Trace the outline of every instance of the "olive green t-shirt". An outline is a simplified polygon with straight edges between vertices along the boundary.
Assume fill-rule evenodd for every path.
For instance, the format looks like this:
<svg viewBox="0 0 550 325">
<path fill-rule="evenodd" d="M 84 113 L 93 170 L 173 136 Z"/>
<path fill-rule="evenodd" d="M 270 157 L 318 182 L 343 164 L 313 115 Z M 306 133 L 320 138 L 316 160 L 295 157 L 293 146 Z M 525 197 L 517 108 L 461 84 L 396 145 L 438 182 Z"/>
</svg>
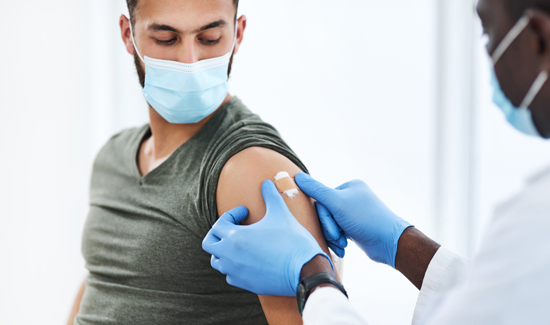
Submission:
<svg viewBox="0 0 550 325">
<path fill-rule="evenodd" d="M 197 134 L 174 152 L 168 160 L 142 178 L 137 165 L 138 150 L 142 142 L 151 135 L 149 125 L 125 131 L 113 137 L 98 154 L 93 169 L 90 193 L 90 210 L 83 233 L 82 250 L 89 273 L 83 298 L 75 323 L 80 325 L 95 324 L 267 324 L 258 297 L 254 294 L 228 285 L 224 276 L 211 267 L 209 254 L 202 250 L 202 241 L 217 219 L 216 190 L 220 173 L 228 160 L 242 150 L 252 147 L 262 147 L 274 150 L 288 158 L 306 172 L 305 167 L 274 128 L 249 111 L 236 97 L 223 106 Z"/>
</svg>

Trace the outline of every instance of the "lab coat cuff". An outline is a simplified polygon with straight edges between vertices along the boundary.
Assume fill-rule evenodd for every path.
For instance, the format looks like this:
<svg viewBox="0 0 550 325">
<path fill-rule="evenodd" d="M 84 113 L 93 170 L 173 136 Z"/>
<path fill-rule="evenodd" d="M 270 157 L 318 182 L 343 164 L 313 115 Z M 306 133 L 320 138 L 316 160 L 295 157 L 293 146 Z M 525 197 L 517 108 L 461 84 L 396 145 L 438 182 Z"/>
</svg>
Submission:
<svg viewBox="0 0 550 325">
<path fill-rule="evenodd" d="M 347 297 L 338 289 L 331 287 L 323 287 L 315 290 L 308 299 L 305 306 L 303 316 L 303 321 L 304 325 L 330 325 L 334 324 L 351 325 L 361 325 L 366 324 L 357 311 L 353 307 Z"/>
<path fill-rule="evenodd" d="M 464 274 L 467 266 L 470 260 L 453 253 L 445 248 L 441 247 L 434 256 L 428 267 L 417 302 L 412 324 L 418 324 L 430 313 L 436 308 L 443 295 L 449 291 L 452 287 L 458 283 Z"/>
</svg>

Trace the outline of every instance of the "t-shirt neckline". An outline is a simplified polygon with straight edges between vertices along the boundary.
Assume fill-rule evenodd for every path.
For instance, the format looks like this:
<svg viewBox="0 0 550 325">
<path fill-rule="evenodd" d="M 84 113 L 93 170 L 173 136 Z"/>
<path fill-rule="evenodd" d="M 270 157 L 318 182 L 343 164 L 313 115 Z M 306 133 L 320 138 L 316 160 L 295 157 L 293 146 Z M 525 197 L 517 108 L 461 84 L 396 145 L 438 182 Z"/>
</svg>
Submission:
<svg viewBox="0 0 550 325">
<path fill-rule="evenodd" d="M 207 123 L 193 136 L 174 151 L 165 161 L 145 175 L 141 175 L 139 167 L 139 152 L 142 145 L 152 134 L 151 128 L 149 123 L 145 124 L 142 128 L 137 139 L 133 145 L 132 152 L 132 158 L 133 173 L 138 179 L 141 186 L 149 179 L 153 178 L 164 170 L 174 162 L 177 158 L 186 148 L 199 139 L 211 128 L 211 126 L 216 124 L 216 121 L 223 117 L 225 111 L 239 99 L 237 97 L 233 96 L 230 100 L 219 109 L 217 111 Z"/>
</svg>

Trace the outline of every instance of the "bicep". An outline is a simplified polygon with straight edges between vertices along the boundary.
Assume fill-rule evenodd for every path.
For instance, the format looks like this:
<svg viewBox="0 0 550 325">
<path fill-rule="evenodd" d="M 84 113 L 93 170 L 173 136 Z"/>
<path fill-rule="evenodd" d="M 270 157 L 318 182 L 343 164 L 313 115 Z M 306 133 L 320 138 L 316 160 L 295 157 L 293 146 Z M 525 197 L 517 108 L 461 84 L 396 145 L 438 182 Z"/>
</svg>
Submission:
<svg viewBox="0 0 550 325">
<path fill-rule="evenodd" d="M 285 157 L 269 149 L 257 148 L 249 148 L 231 158 L 225 166 L 218 181 L 217 198 L 218 211 L 220 215 L 229 210 L 239 206 L 246 206 L 249 210 L 249 217 L 242 223 L 252 224 L 261 220 L 267 211 L 261 192 L 261 185 L 266 179 L 274 180 L 275 175 L 282 171 L 288 172 L 292 178 L 302 170 Z M 325 253 L 330 256 L 329 250 L 323 235 L 313 200 L 301 192 L 298 196 L 291 199 L 282 195 L 289 209 L 295 217 L 315 238 Z M 301 318 L 297 309 L 295 299 L 290 297 L 259 296 L 262 306 L 270 324 L 284 324 L 301 323 Z"/>
</svg>

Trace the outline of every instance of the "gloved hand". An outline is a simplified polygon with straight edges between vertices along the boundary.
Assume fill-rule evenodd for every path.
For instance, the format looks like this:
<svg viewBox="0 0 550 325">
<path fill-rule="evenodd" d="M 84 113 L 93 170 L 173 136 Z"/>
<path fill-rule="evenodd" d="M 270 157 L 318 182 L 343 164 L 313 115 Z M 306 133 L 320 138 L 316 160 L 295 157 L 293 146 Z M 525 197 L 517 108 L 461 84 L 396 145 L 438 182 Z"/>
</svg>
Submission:
<svg viewBox="0 0 550 325">
<path fill-rule="evenodd" d="M 322 228 L 323 233 L 328 245 L 335 254 L 340 258 L 344 258 L 345 254 L 345 250 L 348 245 L 347 237 L 346 234 L 335 221 L 330 211 L 324 206 L 318 202 L 315 202 L 315 204 L 319 218 L 321 222 Z"/>
<path fill-rule="evenodd" d="M 226 275 L 228 284 L 262 295 L 294 296 L 299 283 L 300 274 L 303 266 L 319 254 L 330 260 L 322 250 L 314 238 L 292 215 L 275 185 L 272 181 L 265 181 L 262 186 L 262 191 L 267 209 L 265 217 L 257 223 L 247 226 L 239 226 L 240 222 L 248 216 L 248 210 L 244 207 L 239 207 L 223 214 L 203 240 L 203 249 L 213 255 L 211 261 L 212 267 Z"/>
<path fill-rule="evenodd" d="M 301 173 L 296 176 L 295 181 L 304 193 L 317 200 L 317 207 L 324 234 L 331 247 L 341 248 L 333 251 L 339 255 L 343 249 L 343 237 L 348 237 L 358 244 L 367 255 L 374 261 L 388 265 L 395 268 L 395 260 L 399 238 L 405 229 L 412 226 L 392 212 L 373 192 L 364 182 L 357 180 L 346 183 L 334 189 L 327 187 L 306 174 Z"/>
</svg>

